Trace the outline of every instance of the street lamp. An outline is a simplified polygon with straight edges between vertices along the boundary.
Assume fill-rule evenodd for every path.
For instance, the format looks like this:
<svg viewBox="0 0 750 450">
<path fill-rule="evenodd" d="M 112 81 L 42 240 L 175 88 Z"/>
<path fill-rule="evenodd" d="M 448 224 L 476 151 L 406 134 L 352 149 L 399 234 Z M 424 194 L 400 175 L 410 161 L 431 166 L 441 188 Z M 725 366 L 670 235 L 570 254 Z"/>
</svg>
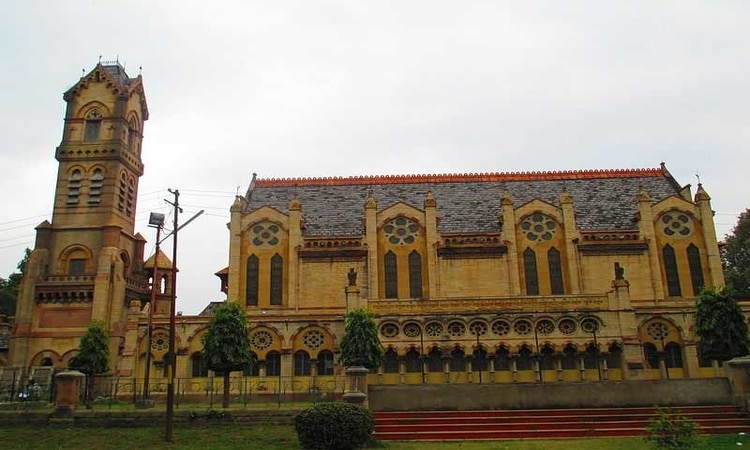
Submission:
<svg viewBox="0 0 750 450">
<path fill-rule="evenodd" d="M 150 214 L 148 226 L 156 228 L 156 241 L 152 275 L 152 281 L 148 314 L 147 337 L 145 376 L 142 397 L 144 406 L 150 405 L 149 398 L 150 368 L 151 364 L 152 319 L 154 312 L 157 284 L 160 284 L 158 280 L 158 257 L 160 250 L 160 235 L 164 224 L 165 216 L 164 214 L 152 212 Z"/>
</svg>

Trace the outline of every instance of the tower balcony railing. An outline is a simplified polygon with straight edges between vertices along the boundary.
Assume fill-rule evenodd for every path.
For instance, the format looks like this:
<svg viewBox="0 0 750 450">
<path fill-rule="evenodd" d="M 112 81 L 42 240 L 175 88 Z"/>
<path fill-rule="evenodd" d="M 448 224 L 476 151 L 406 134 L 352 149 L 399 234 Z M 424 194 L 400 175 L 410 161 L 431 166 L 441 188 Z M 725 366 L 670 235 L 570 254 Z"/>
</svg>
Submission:
<svg viewBox="0 0 750 450">
<path fill-rule="evenodd" d="M 40 284 L 54 285 L 58 285 L 65 284 L 63 285 L 78 284 L 87 284 L 92 283 L 96 280 L 94 275 L 87 275 L 67 275 L 45 276 L 40 279 Z"/>
</svg>

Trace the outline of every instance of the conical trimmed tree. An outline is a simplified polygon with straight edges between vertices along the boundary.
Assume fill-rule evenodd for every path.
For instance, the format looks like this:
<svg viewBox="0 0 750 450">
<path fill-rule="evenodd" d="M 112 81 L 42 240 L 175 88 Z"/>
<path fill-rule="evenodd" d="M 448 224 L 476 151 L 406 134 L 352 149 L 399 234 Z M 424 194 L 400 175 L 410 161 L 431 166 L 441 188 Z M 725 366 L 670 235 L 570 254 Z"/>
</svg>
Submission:
<svg viewBox="0 0 750 450">
<path fill-rule="evenodd" d="M 347 367 L 361 366 L 371 369 L 378 367 L 383 360 L 384 353 L 384 349 L 379 339 L 377 327 L 370 313 L 363 309 L 354 309 L 347 314 L 345 325 L 345 334 L 341 341 L 340 348 L 341 353 L 340 362 Z"/>
<path fill-rule="evenodd" d="M 215 310 L 208 330 L 203 339 L 203 354 L 206 359 L 208 368 L 222 374 L 224 381 L 222 407 L 229 408 L 230 384 L 230 372 L 242 370 L 248 365 L 253 363 L 254 359 L 250 349 L 249 330 L 246 319 L 245 313 L 238 303 L 228 301 L 218 306 Z"/>
</svg>

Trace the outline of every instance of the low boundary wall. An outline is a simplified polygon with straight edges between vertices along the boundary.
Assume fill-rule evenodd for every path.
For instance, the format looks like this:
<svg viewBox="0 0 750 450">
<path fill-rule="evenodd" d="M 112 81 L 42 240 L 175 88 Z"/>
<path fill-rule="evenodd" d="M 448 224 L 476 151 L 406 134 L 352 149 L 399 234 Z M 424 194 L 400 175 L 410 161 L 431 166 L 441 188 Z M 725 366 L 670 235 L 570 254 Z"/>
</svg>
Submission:
<svg viewBox="0 0 750 450">
<path fill-rule="evenodd" d="M 566 383 L 480 384 L 424 385 L 369 385 L 369 406 L 372 411 L 465 410 L 516 409 L 551 409 L 656 406 L 680 406 L 733 404 L 733 396 L 729 381 L 725 378 L 706 378 L 702 379 Z"/>
</svg>

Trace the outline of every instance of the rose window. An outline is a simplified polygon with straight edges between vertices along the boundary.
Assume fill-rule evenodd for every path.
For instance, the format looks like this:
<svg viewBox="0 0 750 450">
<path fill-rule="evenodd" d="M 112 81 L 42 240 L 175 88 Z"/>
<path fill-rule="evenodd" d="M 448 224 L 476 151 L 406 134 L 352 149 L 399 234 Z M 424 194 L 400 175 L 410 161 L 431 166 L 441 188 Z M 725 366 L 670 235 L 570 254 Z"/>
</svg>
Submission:
<svg viewBox="0 0 750 450">
<path fill-rule="evenodd" d="M 421 334 L 421 330 L 420 326 L 416 323 L 407 323 L 403 328 L 403 332 L 405 336 L 410 337 L 416 337 L 420 335 Z"/>
<path fill-rule="evenodd" d="M 521 232 L 523 233 L 528 240 L 538 242 L 551 240 L 556 232 L 557 228 L 556 222 L 547 216 L 540 213 L 535 213 L 523 220 L 520 225 Z"/>
<path fill-rule="evenodd" d="M 386 238 L 390 244 L 397 245 L 406 245 L 413 244 L 418 236 L 419 226 L 413 221 L 404 217 L 397 217 L 384 225 L 383 230 Z"/>
<path fill-rule="evenodd" d="M 586 318 L 588 319 L 584 319 L 581 323 L 581 330 L 587 333 L 593 333 L 599 330 L 599 325 L 596 320 L 591 318 Z"/>
<path fill-rule="evenodd" d="M 455 337 L 459 337 L 464 335 L 466 331 L 466 327 L 463 323 L 458 321 L 454 321 L 449 324 L 447 329 L 450 336 Z"/>
<path fill-rule="evenodd" d="M 538 322 L 536 326 L 536 331 L 537 329 L 538 334 L 545 335 L 549 335 L 554 331 L 555 327 L 554 323 L 550 320 L 544 319 Z"/>
<path fill-rule="evenodd" d="M 660 322 L 656 322 L 649 324 L 647 328 L 647 332 L 652 339 L 657 340 L 661 340 L 666 338 L 669 334 L 668 327 L 664 324 Z"/>
<path fill-rule="evenodd" d="M 487 334 L 488 327 L 486 323 L 482 321 L 474 321 L 469 325 L 469 329 L 472 335 L 477 336 L 483 336 Z"/>
<path fill-rule="evenodd" d="M 321 331 L 315 330 L 310 330 L 305 334 L 303 338 L 303 342 L 305 346 L 311 349 L 315 349 L 320 348 L 324 343 L 325 337 Z"/>
<path fill-rule="evenodd" d="M 257 332 L 252 335 L 251 339 L 251 343 L 252 347 L 257 349 L 262 350 L 269 348 L 273 343 L 273 336 L 267 331 L 262 331 Z"/>
<path fill-rule="evenodd" d="M 380 329 L 381 335 L 388 338 L 392 338 L 397 336 L 399 332 L 399 329 L 397 325 L 392 323 L 387 323 L 382 325 Z"/>
<path fill-rule="evenodd" d="M 560 322 L 558 326 L 561 333 L 568 335 L 575 333 L 577 326 L 575 321 L 571 319 L 565 319 Z"/>
<path fill-rule="evenodd" d="M 279 242 L 279 236 L 281 229 L 277 224 L 266 221 L 254 225 L 251 230 L 253 246 L 276 246 Z"/>
<path fill-rule="evenodd" d="M 517 334 L 522 335 L 526 335 L 530 333 L 533 328 L 531 322 L 530 322 L 526 320 L 520 320 L 516 322 L 515 321 L 513 328 L 513 329 Z"/>
<path fill-rule="evenodd" d="M 156 331 L 158 332 L 153 333 L 151 339 L 151 346 L 152 350 L 157 351 L 167 351 L 169 346 L 169 336 L 166 332 L 160 331 Z"/>
<path fill-rule="evenodd" d="M 664 227 L 663 230 L 664 234 L 671 237 L 686 237 L 692 235 L 693 226 L 691 218 L 686 214 L 679 211 L 670 211 L 662 216 L 661 220 Z"/>
<path fill-rule="evenodd" d="M 436 322 L 431 322 L 426 325 L 425 330 L 425 335 L 432 337 L 441 337 L 444 331 L 442 323 Z"/>
<path fill-rule="evenodd" d="M 491 327 L 493 334 L 500 336 L 505 336 L 509 333 L 511 328 L 509 323 L 504 320 L 498 320 L 493 323 Z"/>
</svg>

